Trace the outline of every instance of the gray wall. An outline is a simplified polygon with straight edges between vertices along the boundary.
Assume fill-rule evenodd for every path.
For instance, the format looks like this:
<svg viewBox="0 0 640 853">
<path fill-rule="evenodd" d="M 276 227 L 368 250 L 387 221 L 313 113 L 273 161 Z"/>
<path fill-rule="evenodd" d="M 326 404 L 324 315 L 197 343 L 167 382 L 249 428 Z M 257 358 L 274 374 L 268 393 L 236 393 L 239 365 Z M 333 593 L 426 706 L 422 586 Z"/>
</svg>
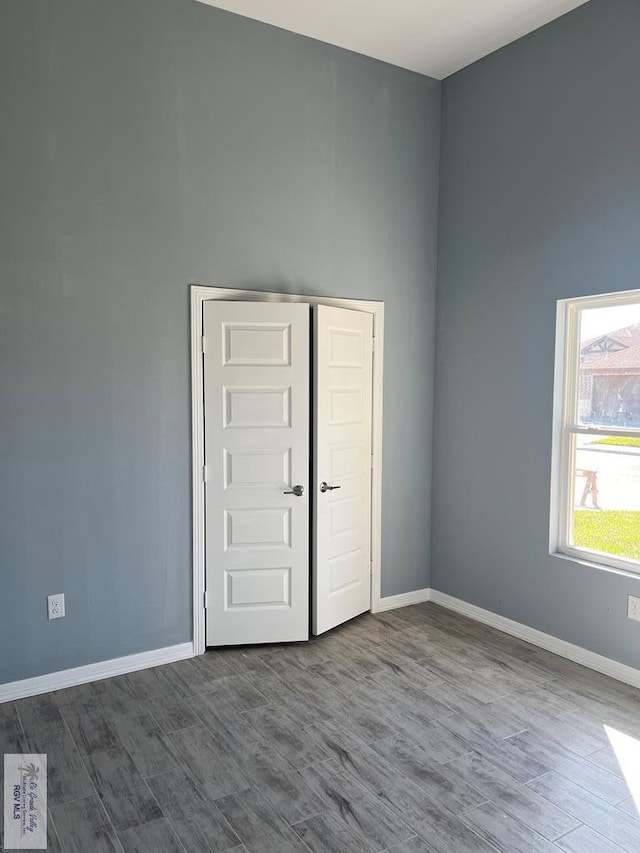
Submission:
<svg viewBox="0 0 640 853">
<path fill-rule="evenodd" d="M 189 640 L 191 629 L 190 399 L 188 285 L 195 283 L 385 300 L 386 314 L 383 594 L 400 593 L 429 585 L 430 474 L 440 101 L 438 82 L 186 0 L 1 0 L 0 23 L 0 683 Z M 45 595 L 65 591 L 68 617 L 52 623 L 46 620 Z"/>
<path fill-rule="evenodd" d="M 640 594 L 640 582 L 548 556 L 551 433 L 555 300 L 640 286 L 640 50 L 640 3 L 636 0 L 593 0 L 572 13 L 446 80 L 443 89 L 443 122 L 438 290 L 433 512 L 432 586 L 438 589 L 630 665 L 640 666 L 640 624 L 626 620 L 626 594 Z"/>
</svg>

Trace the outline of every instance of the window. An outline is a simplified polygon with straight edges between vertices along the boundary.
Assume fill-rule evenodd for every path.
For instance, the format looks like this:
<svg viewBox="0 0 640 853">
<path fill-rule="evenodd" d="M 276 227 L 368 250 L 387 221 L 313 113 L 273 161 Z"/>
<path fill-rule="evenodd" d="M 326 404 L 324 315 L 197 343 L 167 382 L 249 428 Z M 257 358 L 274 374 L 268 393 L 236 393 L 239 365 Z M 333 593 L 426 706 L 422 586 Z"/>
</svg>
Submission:
<svg viewBox="0 0 640 853">
<path fill-rule="evenodd" d="M 551 550 L 602 565 L 640 573 L 640 290 L 587 298 L 563 300 L 558 303 L 552 490 Z"/>
</svg>

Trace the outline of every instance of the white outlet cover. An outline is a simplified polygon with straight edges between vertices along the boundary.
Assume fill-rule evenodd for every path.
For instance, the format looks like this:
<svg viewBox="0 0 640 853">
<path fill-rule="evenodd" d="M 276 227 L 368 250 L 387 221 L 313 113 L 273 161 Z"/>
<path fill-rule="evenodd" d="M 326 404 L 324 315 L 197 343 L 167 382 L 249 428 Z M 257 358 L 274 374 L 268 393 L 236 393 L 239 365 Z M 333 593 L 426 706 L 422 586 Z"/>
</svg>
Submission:
<svg viewBox="0 0 640 853">
<path fill-rule="evenodd" d="M 47 596 L 48 614 L 48 619 L 54 619 L 65 617 L 65 599 L 64 594 L 57 594 Z"/>
<path fill-rule="evenodd" d="M 629 595 L 628 598 L 628 618 L 634 620 L 640 621 L 640 597 L 637 597 Z"/>
</svg>

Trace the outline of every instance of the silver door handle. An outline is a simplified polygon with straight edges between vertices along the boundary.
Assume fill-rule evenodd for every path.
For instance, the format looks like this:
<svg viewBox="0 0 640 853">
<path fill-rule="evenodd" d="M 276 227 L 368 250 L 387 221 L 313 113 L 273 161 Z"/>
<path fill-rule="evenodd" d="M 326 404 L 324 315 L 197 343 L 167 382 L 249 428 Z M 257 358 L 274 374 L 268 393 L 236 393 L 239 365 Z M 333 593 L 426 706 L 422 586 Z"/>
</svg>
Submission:
<svg viewBox="0 0 640 853">
<path fill-rule="evenodd" d="M 302 485 L 295 485 L 292 490 L 293 491 L 286 491 L 282 493 L 285 494 L 292 494 L 297 496 L 298 497 L 302 496 L 304 493 L 304 486 Z"/>
<path fill-rule="evenodd" d="M 331 491 L 334 490 L 339 489 L 342 487 L 339 485 L 329 485 L 325 482 L 323 481 L 320 486 L 320 491 L 323 493 L 327 491 Z"/>
</svg>

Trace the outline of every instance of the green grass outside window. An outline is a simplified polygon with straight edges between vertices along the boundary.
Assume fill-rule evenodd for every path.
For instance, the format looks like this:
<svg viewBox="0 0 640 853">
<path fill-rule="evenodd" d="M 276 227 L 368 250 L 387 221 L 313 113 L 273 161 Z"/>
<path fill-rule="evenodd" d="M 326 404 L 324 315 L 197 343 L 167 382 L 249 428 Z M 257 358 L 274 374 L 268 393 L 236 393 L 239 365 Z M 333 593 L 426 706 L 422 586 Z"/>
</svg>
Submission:
<svg viewBox="0 0 640 853">
<path fill-rule="evenodd" d="M 576 510 L 574 516 L 574 543 L 576 547 L 587 549 L 625 558 L 640 561 L 640 511 L 604 510 L 600 511 L 586 510 Z"/>
<path fill-rule="evenodd" d="M 640 438 L 611 436 L 599 439 L 590 443 L 592 444 L 603 445 L 611 445 L 635 447 L 640 447 Z"/>
</svg>

